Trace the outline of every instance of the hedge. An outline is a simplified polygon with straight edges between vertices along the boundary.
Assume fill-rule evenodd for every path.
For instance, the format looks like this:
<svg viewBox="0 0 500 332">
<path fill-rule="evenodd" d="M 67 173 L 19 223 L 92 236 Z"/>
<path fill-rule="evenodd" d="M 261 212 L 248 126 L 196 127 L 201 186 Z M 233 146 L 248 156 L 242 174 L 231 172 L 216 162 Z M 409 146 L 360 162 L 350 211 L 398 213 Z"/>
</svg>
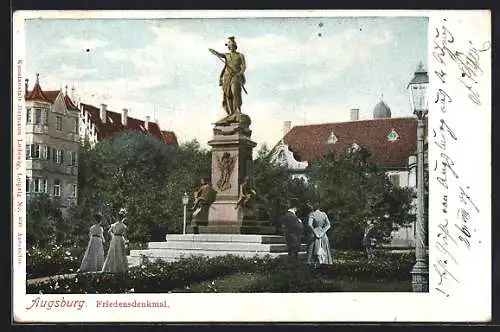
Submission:
<svg viewBox="0 0 500 332">
<path fill-rule="evenodd" d="M 125 274 L 88 273 L 75 275 L 76 277 L 60 279 L 51 278 L 39 283 L 27 283 L 27 293 L 130 293 L 134 292 L 143 293 L 164 293 L 200 282 L 210 280 L 237 273 L 258 273 L 265 277 L 256 284 L 249 288 L 247 292 L 279 292 L 285 289 L 289 291 L 321 291 L 332 286 L 325 285 L 317 280 L 324 279 L 375 280 L 407 280 L 413 263 L 396 264 L 389 262 L 370 264 L 361 264 L 357 262 L 347 262 L 315 267 L 308 266 L 304 264 L 289 264 L 281 260 L 268 257 L 262 258 L 244 258 L 237 256 L 228 255 L 213 258 L 201 257 L 194 257 L 184 258 L 175 262 L 166 262 L 158 261 L 133 267 Z"/>
</svg>

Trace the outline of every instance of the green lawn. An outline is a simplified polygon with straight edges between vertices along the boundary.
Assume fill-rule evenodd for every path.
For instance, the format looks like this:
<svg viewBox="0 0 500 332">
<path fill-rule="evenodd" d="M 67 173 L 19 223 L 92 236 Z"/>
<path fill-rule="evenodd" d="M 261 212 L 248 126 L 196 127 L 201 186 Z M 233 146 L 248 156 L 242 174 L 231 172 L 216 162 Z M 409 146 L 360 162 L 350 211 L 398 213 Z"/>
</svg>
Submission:
<svg viewBox="0 0 500 332">
<path fill-rule="evenodd" d="M 186 292 L 199 293 L 214 292 L 225 293 L 239 292 L 248 285 L 256 282 L 256 281 L 264 279 L 264 276 L 256 273 L 239 273 L 209 281 L 205 281 L 191 285 L 189 288 L 172 290 L 175 292 Z M 331 286 L 335 289 L 341 289 L 342 292 L 411 292 L 411 285 L 410 281 L 380 281 L 376 282 L 372 281 L 351 281 L 331 279 L 324 279 L 323 281 Z"/>
</svg>

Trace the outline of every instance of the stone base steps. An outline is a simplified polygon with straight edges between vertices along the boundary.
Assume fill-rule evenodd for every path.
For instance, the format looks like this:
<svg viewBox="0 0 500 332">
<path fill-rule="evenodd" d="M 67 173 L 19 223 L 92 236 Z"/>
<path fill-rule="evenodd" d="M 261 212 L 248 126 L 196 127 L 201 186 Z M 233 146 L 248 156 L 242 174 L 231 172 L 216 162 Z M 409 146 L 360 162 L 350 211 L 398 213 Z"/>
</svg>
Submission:
<svg viewBox="0 0 500 332">
<path fill-rule="evenodd" d="M 164 237 L 166 242 L 188 242 L 186 241 L 195 242 L 225 242 L 240 243 L 238 242 L 247 243 L 272 244 L 285 244 L 285 240 L 283 236 L 273 235 L 266 235 L 244 234 L 184 234 L 168 234 Z M 166 243 L 164 242 L 150 242 L 150 244 L 161 243 Z"/>
<path fill-rule="evenodd" d="M 262 253 L 240 252 L 223 252 L 219 251 L 209 252 L 189 252 L 183 253 L 175 252 L 165 253 L 161 254 L 154 252 L 148 254 L 144 252 L 145 257 L 141 256 L 127 256 L 129 267 L 136 266 L 142 264 L 146 262 L 153 262 L 158 259 L 167 262 L 173 262 L 178 260 L 182 258 L 187 258 L 191 256 L 203 256 L 211 258 L 212 257 L 222 256 L 231 254 L 237 256 L 247 258 L 262 257 L 269 256 L 273 258 L 286 258 L 288 253 Z M 305 258 L 306 254 L 303 252 L 298 254 L 300 259 Z"/>
<path fill-rule="evenodd" d="M 246 243 L 237 243 L 215 242 L 182 242 L 149 243 L 147 250 L 155 250 L 159 251 L 170 250 L 184 250 L 195 251 L 199 250 L 204 251 L 233 251 L 237 252 L 241 251 L 246 252 L 287 252 L 287 248 L 286 244 L 268 244 Z M 142 250 L 131 250 L 129 255 L 134 255 Z"/>
<path fill-rule="evenodd" d="M 128 259 L 130 266 L 138 265 L 148 261 L 150 262 L 159 259 L 169 262 L 175 261 L 183 257 L 196 256 L 214 257 L 228 255 L 233 255 L 248 258 L 269 256 L 274 258 L 287 256 L 287 247 L 283 236 L 271 235 L 239 234 L 188 234 L 184 235 L 176 234 L 168 234 L 165 242 L 149 242 L 146 249 L 138 250 L 131 250 Z M 302 245 L 300 252 L 300 256 L 305 256 L 306 246 Z"/>
</svg>

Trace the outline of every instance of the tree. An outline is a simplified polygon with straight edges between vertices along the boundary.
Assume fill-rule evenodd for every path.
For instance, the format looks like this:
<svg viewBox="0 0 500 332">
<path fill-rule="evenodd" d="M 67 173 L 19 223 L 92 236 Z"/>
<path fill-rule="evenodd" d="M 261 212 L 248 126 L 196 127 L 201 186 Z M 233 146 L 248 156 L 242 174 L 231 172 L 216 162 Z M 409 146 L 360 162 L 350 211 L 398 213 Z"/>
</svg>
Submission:
<svg viewBox="0 0 500 332">
<path fill-rule="evenodd" d="M 27 197 L 27 213 L 26 236 L 27 246 L 46 246 L 51 243 L 60 243 L 66 241 L 70 227 L 62 213 L 60 204 L 56 201 L 52 200 L 47 194 L 35 194 Z"/>
<path fill-rule="evenodd" d="M 384 171 L 378 168 L 373 164 L 368 162 L 369 152 L 362 148 L 356 151 L 335 153 L 328 153 L 322 158 L 313 161 L 310 167 L 310 183 L 313 187 L 332 223 L 331 239 L 335 247 L 346 248 L 361 248 L 363 232 L 368 220 L 376 222 L 376 237 L 383 242 L 387 242 L 390 238 L 391 231 L 399 226 L 404 226 L 412 222 L 414 217 L 410 214 L 412 198 L 414 194 L 411 189 L 395 187 L 389 180 Z"/>
<path fill-rule="evenodd" d="M 165 192 L 161 190 L 171 171 L 178 168 L 179 162 L 178 152 L 173 148 L 160 140 L 150 135 L 133 131 L 127 131 L 112 136 L 101 141 L 92 149 L 84 142 L 80 151 L 79 198 L 79 206 L 72 209 L 71 214 L 75 230 L 84 231 L 78 225 L 89 225 L 92 218 L 93 213 L 105 210 L 108 221 L 112 223 L 120 208 L 126 207 L 128 212 L 127 223 L 129 227 L 128 236 L 133 241 L 147 241 L 158 238 L 159 232 L 168 221 L 170 216 L 164 208 L 164 204 L 172 198 L 165 196 Z"/>
<path fill-rule="evenodd" d="M 254 161 L 254 184 L 257 194 L 257 200 L 265 210 L 267 216 L 276 228 L 278 234 L 281 227 L 278 223 L 278 219 L 287 209 L 292 199 L 296 200 L 300 204 L 298 216 L 303 218 L 307 214 L 306 205 L 311 199 L 311 192 L 305 182 L 300 179 L 292 179 L 288 170 L 284 167 L 272 164 L 269 150 L 266 145 L 262 145 L 257 153 L 257 157 Z"/>
<path fill-rule="evenodd" d="M 164 196 L 170 198 L 164 202 L 164 210 L 168 211 L 171 222 L 166 228 L 162 230 L 163 234 L 170 233 L 180 233 L 182 229 L 183 208 L 181 204 L 184 192 L 186 192 L 192 205 L 193 199 L 193 192 L 198 189 L 202 178 L 210 178 L 211 170 L 211 155 L 210 151 L 201 148 L 197 139 L 192 141 L 179 145 L 179 166 L 169 174 L 162 189 Z"/>
</svg>

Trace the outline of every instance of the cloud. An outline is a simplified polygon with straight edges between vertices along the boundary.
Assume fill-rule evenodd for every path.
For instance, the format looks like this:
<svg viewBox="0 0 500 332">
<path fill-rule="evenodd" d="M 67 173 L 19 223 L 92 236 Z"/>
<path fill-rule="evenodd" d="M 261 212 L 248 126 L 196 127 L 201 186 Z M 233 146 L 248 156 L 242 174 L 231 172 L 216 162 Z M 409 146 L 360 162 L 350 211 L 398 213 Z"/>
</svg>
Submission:
<svg viewBox="0 0 500 332">
<path fill-rule="evenodd" d="M 68 53 L 75 52 L 83 50 L 88 50 L 86 49 L 93 50 L 105 46 L 110 43 L 103 38 L 86 38 L 76 35 L 69 35 L 62 39 L 62 44 L 64 47 L 58 49 L 64 52 Z"/>
<path fill-rule="evenodd" d="M 368 60 L 376 47 L 390 44 L 394 38 L 390 31 L 378 32 L 372 35 L 365 35 L 357 36 L 357 29 L 350 29 L 337 34 L 320 37 L 309 37 L 307 41 L 303 42 L 282 36 L 272 34 L 251 38 L 241 38 L 241 44 L 245 45 L 247 62 L 249 63 L 248 68 L 249 73 L 256 68 L 279 66 L 280 70 L 284 71 L 283 76 L 291 76 L 289 72 L 293 74 L 298 74 L 294 81 L 286 81 L 276 88 L 280 91 L 300 91 L 306 86 L 311 88 L 324 86 L 334 75 L 338 75 L 361 62 Z M 329 71 L 333 75 L 326 75 Z"/>
<path fill-rule="evenodd" d="M 110 50 L 112 51 L 107 51 L 103 52 L 103 56 L 108 59 L 110 60 L 117 61 L 129 60 L 129 55 L 123 50 Z"/>
<path fill-rule="evenodd" d="M 66 65 L 67 64 L 62 64 L 58 69 L 58 71 L 54 74 L 58 76 L 63 80 L 79 80 L 87 76 L 98 73 L 97 72 L 97 68 L 93 68 L 87 69 L 70 66 Z"/>
<path fill-rule="evenodd" d="M 106 103 L 109 109 L 117 112 L 124 107 L 130 109 L 129 115 L 143 120 L 145 116 L 157 118 L 162 129 L 175 131 L 181 143 L 196 138 L 205 148 L 212 135 L 212 123 L 225 115 L 221 105 L 221 91 L 217 83 L 222 64 L 206 50 L 211 46 L 222 52 L 221 38 L 213 38 L 209 31 L 201 30 L 195 33 L 183 30 L 170 22 L 148 25 L 148 31 L 153 37 L 149 44 L 140 48 L 135 45 L 119 48 L 98 33 L 78 34 L 65 37 L 62 42 L 49 40 L 46 49 L 55 49 L 61 57 L 52 66 L 56 69 L 41 74 L 43 88 L 52 89 L 75 81 L 76 92 L 82 101 L 97 106 L 101 103 Z M 301 39 L 300 35 L 269 33 L 256 36 L 242 34 L 237 39 L 239 50 L 245 54 L 248 66 L 247 80 L 250 95 L 243 95 L 243 109 L 252 119 L 253 140 L 260 144 L 272 146 L 278 142 L 282 135 L 283 122 L 289 120 L 295 125 L 349 120 L 349 108 L 360 107 L 360 116 L 369 116 L 377 97 L 372 90 L 355 90 L 360 86 L 359 81 L 345 94 L 335 94 L 335 80 L 356 71 L 360 63 L 370 63 L 375 59 L 374 52 L 379 49 L 384 51 L 396 38 L 391 30 L 379 30 L 361 34 L 358 29 L 343 29 L 337 31 L 323 32 L 321 38 L 315 34 Z M 116 76 L 111 79 L 99 77 L 99 73 L 110 72 L 110 68 L 100 67 L 103 62 L 93 61 L 94 67 L 82 68 L 70 61 L 84 48 L 94 49 L 98 48 L 106 63 L 116 69 Z M 37 61 L 41 64 L 51 62 L 45 54 Z"/>
</svg>

